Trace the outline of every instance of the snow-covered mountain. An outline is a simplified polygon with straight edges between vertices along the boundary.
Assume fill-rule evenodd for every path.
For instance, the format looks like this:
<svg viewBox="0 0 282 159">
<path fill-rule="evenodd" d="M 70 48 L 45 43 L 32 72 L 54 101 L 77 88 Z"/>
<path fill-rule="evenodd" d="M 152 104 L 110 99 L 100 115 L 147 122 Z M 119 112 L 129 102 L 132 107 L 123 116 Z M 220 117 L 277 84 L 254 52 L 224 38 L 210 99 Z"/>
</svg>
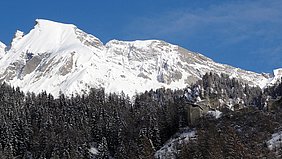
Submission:
<svg viewBox="0 0 282 159">
<path fill-rule="evenodd" d="M 125 94 L 133 95 L 137 92 L 163 87 L 172 88 L 182 88 L 198 80 L 207 72 L 224 73 L 241 80 L 251 85 L 263 87 L 278 77 L 270 78 L 264 75 L 217 63 L 210 59 L 200 54 L 189 51 L 179 46 L 156 40 L 150 40 L 124 41 L 112 40 L 104 45 L 99 39 L 92 35 L 86 33 L 71 24 L 64 24 L 47 20 L 38 19 L 34 28 L 26 36 L 22 31 L 17 31 L 12 41 L 10 46 L 6 47 L 4 44 L 0 43 L 0 82 L 5 81 L 15 86 L 19 86 L 23 90 L 38 93 L 44 90 L 57 96 L 60 91 L 67 94 L 87 92 L 90 87 L 104 87 L 107 92 L 119 92 L 124 91 Z"/>
</svg>

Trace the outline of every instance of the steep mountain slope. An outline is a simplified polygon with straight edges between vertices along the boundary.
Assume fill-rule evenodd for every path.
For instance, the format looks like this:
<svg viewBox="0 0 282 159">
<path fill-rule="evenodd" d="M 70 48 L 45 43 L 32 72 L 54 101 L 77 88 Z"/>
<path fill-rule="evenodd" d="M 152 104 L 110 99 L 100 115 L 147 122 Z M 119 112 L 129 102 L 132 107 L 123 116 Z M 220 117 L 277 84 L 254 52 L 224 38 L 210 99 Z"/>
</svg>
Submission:
<svg viewBox="0 0 282 159">
<path fill-rule="evenodd" d="M 0 81 L 5 81 L 13 85 L 21 87 L 25 91 L 31 91 L 37 93 L 44 90 L 57 96 L 60 91 L 67 94 L 86 92 L 92 87 L 104 87 L 107 92 L 119 92 L 123 91 L 131 96 L 138 92 L 161 87 L 174 88 L 182 88 L 200 79 L 206 72 L 225 73 L 231 76 L 239 79 L 251 85 L 256 86 L 264 87 L 271 79 L 260 74 L 235 68 L 227 65 L 219 64 L 200 54 L 191 52 L 181 47 L 157 40 L 131 41 L 132 42 L 113 40 L 104 45 L 98 38 L 86 33 L 71 24 L 64 24 L 46 20 L 38 19 L 34 28 L 26 35 L 19 31 L 17 31 L 9 49 L 3 54 L 4 50 L 5 45 L 0 44 Z"/>
<path fill-rule="evenodd" d="M 4 56 L 6 45 L 4 44 L 0 41 L 0 59 Z"/>
</svg>

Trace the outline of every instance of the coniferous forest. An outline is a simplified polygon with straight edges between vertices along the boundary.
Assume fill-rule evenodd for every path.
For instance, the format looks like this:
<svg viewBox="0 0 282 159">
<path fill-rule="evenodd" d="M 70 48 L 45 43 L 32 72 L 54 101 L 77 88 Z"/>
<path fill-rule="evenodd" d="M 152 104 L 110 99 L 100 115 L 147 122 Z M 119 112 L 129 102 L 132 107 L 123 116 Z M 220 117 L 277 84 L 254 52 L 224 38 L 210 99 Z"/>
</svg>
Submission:
<svg viewBox="0 0 282 159">
<path fill-rule="evenodd" d="M 185 144 L 181 144 L 176 155 L 179 158 L 274 158 L 282 153 L 281 148 L 274 151 L 268 149 L 266 141 L 270 139 L 272 134 L 282 129 L 282 103 L 279 98 L 282 94 L 282 84 L 278 84 L 268 88 L 263 91 L 259 88 L 251 87 L 227 76 L 208 73 L 196 84 L 181 90 L 162 89 L 147 91 L 141 94 L 136 94 L 133 99 L 123 94 L 106 94 L 103 89 L 91 89 L 88 94 L 67 96 L 61 94 L 57 99 L 45 92 L 39 94 L 29 93 L 24 94 L 19 88 L 14 88 L 4 83 L 0 85 L 0 159 L 20 158 L 29 159 L 58 159 L 65 158 L 69 159 L 88 158 L 92 159 L 117 158 L 123 159 L 154 158 L 154 154 L 176 133 L 182 128 L 194 128 L 198 131 L 196 139 Z M 211 116 L 203 116 L 193 126 L 188 123 L 187 115 L 186 102 L 193 102 L 199 98 L 211 100 L 216 99 L 241 99 L 244 107 L 233 111 L 221 105 L 216 108 L 223 112 L 222 116 L 217 119 Z M 276 99 L 272 104 L 265 105 L 269 98 Z"/>
</svg>

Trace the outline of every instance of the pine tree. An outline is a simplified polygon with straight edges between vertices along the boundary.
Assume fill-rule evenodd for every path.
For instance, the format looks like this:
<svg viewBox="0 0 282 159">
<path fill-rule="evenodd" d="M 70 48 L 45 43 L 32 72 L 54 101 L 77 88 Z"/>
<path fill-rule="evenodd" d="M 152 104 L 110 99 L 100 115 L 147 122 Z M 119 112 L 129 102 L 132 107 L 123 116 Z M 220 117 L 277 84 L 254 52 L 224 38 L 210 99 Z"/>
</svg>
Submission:
<svg viewBox="0 0 282 159">
<path fill-rule="evenodd" d="M 102 140 L 98 147 L 98 153 L 97 158 L 100 159 L 108 159 L 110 156 L 109 152 L 108 147 L 107 141 L 105 137 L 102 137 Z"/>
<path fill-rule="evenodd" d="M 139 138 L 139 158 L 142 159 L 152 159 L 155 157 L 153 156 L 155 151 L 151 140 L 143 134 L 141 134 Z"/>
</svg>

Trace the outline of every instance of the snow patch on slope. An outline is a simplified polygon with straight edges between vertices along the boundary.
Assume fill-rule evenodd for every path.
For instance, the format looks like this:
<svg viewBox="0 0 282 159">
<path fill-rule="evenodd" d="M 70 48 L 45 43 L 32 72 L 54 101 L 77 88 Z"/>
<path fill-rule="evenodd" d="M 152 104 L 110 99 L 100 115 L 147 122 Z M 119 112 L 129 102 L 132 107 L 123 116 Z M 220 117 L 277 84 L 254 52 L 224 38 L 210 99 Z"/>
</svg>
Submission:
<svg viewBox="0 0 282 159">
<path fill-rule="evenodd" d="M 182 131 L 182 132 L 176 134 L 168 141 L 165 144 L 162 148 L 155 153 L 154 157 L 157 159 L 165 159 L 169 158 L 172 159 L 176 159 L 179 152 L 180 151 L 178 151 L 180 147 L 179 146 L 187 143 L 192 140 L 195 140 L 196 138 L 196 130 L 194 129 L 184 128 Z"/>
<path fill-rule="evenodd" d="M 93 147 L 92 146 L 89 150 L 89 152 L 93 155 L 97 155 L 99 152 L 97 148 Z"/>
<path fill-rule="evenodd" d="M 217 119 L 221 117 L 222 113 L 221 111 L 215 110 L 214 111 L 212 110 L 210 111 L 208 111 L 207 114 L 212 116 L 216 118 Z"/>
<path fill-rule="evenodd" d="M 280 149 L 282 144 L 282 131 L 272 134 L 272 138 L 271 139 L 267 141 L 267 145 L 270 150 Z"/>
<path fill-rule="evenodd" d="M 282 74 L 282 68 L 278 68 L 280 69 L 276 69 L 272 72 L 274 73 L 274 77 L 270 80 L 269 84 L 272 85 L 276 83 L 281 82 Z"/>
</svg>

